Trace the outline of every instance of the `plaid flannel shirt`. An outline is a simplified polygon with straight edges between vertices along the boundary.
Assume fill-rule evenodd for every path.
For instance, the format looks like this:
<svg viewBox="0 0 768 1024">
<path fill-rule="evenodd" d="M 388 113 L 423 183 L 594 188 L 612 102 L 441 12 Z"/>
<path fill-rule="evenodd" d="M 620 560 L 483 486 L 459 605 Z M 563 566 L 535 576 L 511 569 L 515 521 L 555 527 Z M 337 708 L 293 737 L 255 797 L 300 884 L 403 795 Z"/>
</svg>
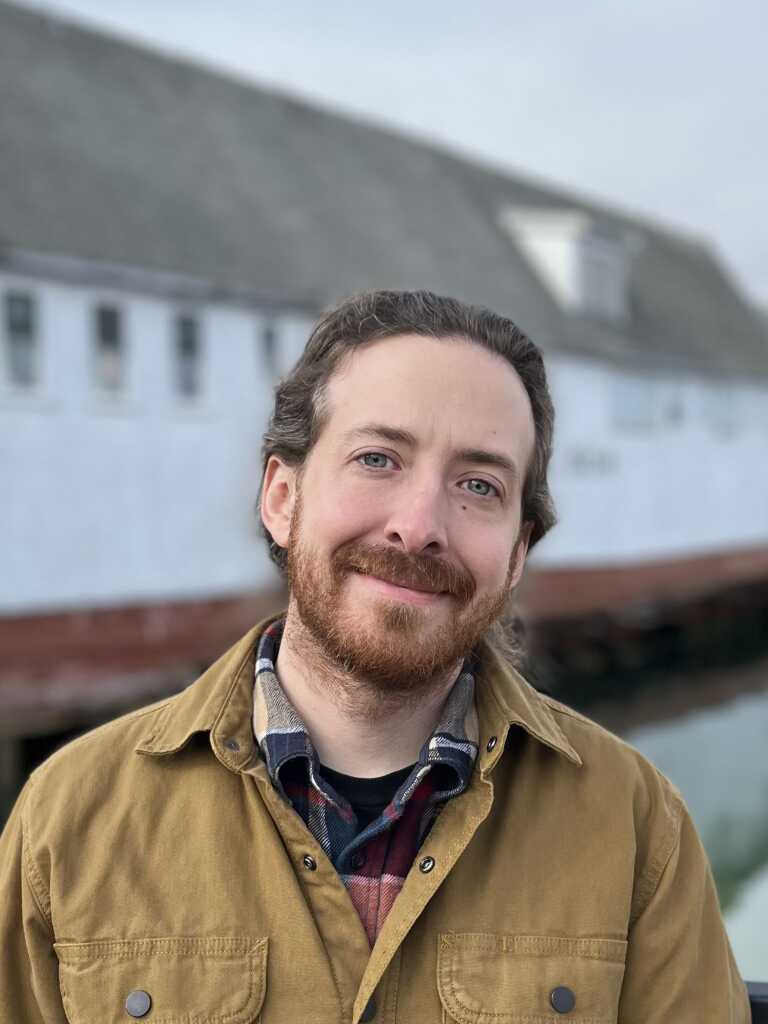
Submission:
<svg viewBox="0 0 768 1024">
<path fill-rule="evenodd" d="M 362 829 L 348 801 L 336 792 L 320 773 L 320 764 L 305 727 L 280 685 L 274 669 L 285 620 L 280 620 L 267 627 L 259 642 L 256 660 L 253 725 L 256 738 L 273 784 L 296 810 L 339 873 L 373 945 L 441 804 L 467 789 L 478 751 L 478 725 L 474 699 L 474 676 L 465 664 L 447 699 L 440 723 L 420 751 L 418 762 L 378 818 Z"/>
</svg>

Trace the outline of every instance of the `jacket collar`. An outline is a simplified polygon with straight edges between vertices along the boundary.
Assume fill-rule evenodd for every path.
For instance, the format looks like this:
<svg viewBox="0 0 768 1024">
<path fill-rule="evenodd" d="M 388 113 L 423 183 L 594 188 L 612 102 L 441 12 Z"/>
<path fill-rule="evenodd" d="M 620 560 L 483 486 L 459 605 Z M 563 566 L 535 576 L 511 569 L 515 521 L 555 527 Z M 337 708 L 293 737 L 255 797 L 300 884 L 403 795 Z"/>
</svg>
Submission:
<svg viewBox="0 0 768 1024">
<path fill-rule="evenodd" d="M 158 756 L 170 756 L 184 748 L 195 733 L 208 733 L 213 751 L 221 762 L 233 771 L 240 771 L 258 755 L 252 727 L 252 711 L 256 648 L 263 629 L 280 616 L 273 616 L 254 627 L 220 658 L 191 686 L 159 708 L 151 732 L 136 748 L 139 753 Z M 479 766 L 484 775 L 490 772 L 502 754 L 509 728 L 516 724 L 536 739 L 580 766 L 581 758 L 559 727 L 546 700 L 487 643 L 481 643 L 477 653 L 476 697 L 481 730 Z M 496 739 L 489 752 L 486 746 L 493 735 Z"/>
<path fill-rule="evenodd" d="M 191 685 L 160 708 L 154 721 L 154 727 L 136 748 L 137 753 L 159 756 L 170 756 L 182 750 L 196 733 L 209 734 L 212 749 L 220 761 L 234 771 L 239 771 L 257 754 L 251 722 L 255 671 L 255 651 L 262 631 L 274 617 L 254 627 L 214 663 Z"/>
<path fill-rule="evenodd" d="M 559 726 L 546 698 L 532 686 L 488 643 L 482 641 L 477 650 L 478 664 L 476 682 L 477 705 L 481 728 L 479 766 L 482 774 L 488 774 L 502 755 L 510 726 L 519 726 L 535 739 L 559 753 L 577 766 L 583 765 L 581 758 Z M 489 740 L 496 739 L 488 751 Z"/>
</svg>

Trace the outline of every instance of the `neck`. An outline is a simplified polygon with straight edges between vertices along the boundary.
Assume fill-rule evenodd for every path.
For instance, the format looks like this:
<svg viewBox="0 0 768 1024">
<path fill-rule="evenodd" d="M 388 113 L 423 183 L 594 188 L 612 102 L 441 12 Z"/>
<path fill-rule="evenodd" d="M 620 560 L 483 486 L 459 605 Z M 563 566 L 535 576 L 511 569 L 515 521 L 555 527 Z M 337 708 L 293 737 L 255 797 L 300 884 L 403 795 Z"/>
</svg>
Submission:
<svg viewBox="0 0 768 1024">
<path fill-rule="evenodd" d="M 277 659 L 276 670 L 282 687 L 305 725 L 320 761 L 334 770 L 358 777 L 378 777 L 415 763 L 423 745 L 437 726 L 447 697 L 460 671 L 460 664 L 425 685 L 420 685 L 418 694 L 410 697 L 401 693 L 382 693 L 367 681 L 348 674 L 331 662 L 306 630 L 292 604 L 289 609 Z"/>
</svg>

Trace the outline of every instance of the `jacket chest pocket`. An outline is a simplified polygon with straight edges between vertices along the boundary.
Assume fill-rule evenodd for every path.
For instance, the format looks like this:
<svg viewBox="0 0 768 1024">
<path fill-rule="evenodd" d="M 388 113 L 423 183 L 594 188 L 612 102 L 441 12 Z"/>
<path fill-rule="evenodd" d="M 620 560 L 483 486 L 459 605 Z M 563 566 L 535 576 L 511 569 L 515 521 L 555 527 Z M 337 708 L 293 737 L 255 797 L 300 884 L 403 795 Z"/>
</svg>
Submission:
<svg viewBox="0 0 768 1024">
<path fill-rule="evenodd" d="M 443 1021 L 461 1024 L 616 1024 L 624 970 L 627 942 L 618 940 L 549 936 L 452 933 L 440 935 L 438 954 L 438 989 L 443 1011 Z"/>
<path fill-rule="evenodd" d="M 152 1024 L 256 1024 L 266 990 L 267 938 L 185 937 L 54 944 L 59 963 L 59 981 L 64 1006 L 69 1024 L 129 1024 L 137 1019 Z"/>
</svg>

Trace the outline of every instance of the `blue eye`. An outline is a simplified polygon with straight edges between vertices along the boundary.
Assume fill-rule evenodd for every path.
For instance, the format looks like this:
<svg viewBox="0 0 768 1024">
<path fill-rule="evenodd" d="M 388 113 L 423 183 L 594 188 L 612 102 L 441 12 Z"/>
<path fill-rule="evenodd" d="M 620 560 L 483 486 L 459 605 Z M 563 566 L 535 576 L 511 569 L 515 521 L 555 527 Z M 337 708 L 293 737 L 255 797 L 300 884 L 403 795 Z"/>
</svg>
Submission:
<svg viewBox="0 0 768 1024">
<path fill-rule="evenodd" d="M 356 461 L 368 469 L 379 470 L 385 470 L 395 466 L 394 459 L 382 452 L 373 451 L 363 453 L 356 457 Z M 500 497 L 499 489 L 489 482 L 480 478 L 474 478 L 463 481 L 460 486 L 476 496 L 481 498 Z"/>
<path fill-rule="evenodd" d="M 462 486 L 467 485 L 466 489 L 476 496 L 485 497 L 489 497 L 493 494 L 498 495 L 498 489 L 487 481 L 477 478 L 461 482 Z"/>
<path fill-rule="evenodd" d="M 358 461 L 369 468 L 378 469 L 382 469 L 387 468 L 387 463 L 393 461 L 386 455 L 379 452 L 367 452 L 358 457 Z"/>
</svg>

